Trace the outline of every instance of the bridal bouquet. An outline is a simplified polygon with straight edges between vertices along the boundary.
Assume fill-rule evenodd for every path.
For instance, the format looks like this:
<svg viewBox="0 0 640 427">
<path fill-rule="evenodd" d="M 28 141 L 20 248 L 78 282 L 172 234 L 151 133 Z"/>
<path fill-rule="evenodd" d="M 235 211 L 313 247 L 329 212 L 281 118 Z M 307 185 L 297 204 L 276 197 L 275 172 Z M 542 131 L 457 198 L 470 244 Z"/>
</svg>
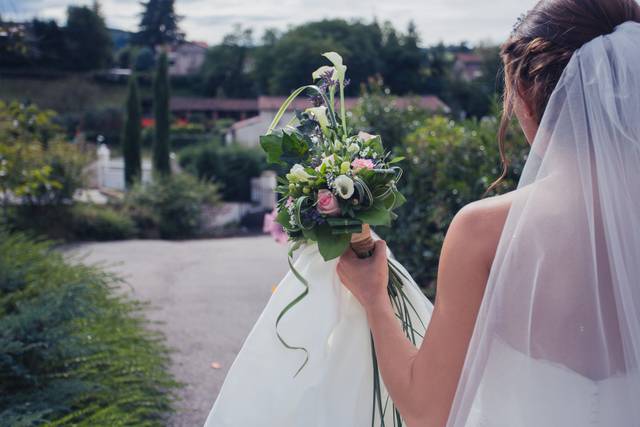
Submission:
<svg viewBox="0 0 640 427">
<path fill-rule="evenodd" d="M 394 217 L 393 210 L 406 201 L 396 187 L 403 171 L 395 165 L 403 158 L 390 158 L 390 153 L 385 152 L 380 137 L 352 131 L 347 122 L 344 95 L 346 67 L 337 53 L 330 52 L 323 55 L 333 63 L 333 67 L 323 66 L 313 73 L 313 77 L 319 84 L 300 87 L 287 99 L 275 117 L 266 135 L 261 137 L 261 146 L 267 154 L 269 162 L 278 164 L 290 169 L 286 175 L 278 178 L 279 184 L 276 191 L 283 196 L 278 203 L 276 221 L 285 229 L 290 241 L 296 244 L 303 242 L 316 242 L 325 262 L 338 257 L 348 248 L 352 234 L 362 232 L 363 225 L 389 225 Z M 313 106 L 302 112 L 297 112 L 292 122 L 286 128 L 273 132 L 294 99 L 305 91 L 312 92 Z M 339 90 L 340 116 L 335 111 L 335 96 Z"/>
<path fill-rule="evenodd" d="M 278 333 L 278 324 L 285 314 L 308 294 L 309 282 L 294 268 L 291 258 L 293 251 L 305 243 L 316 244 L 323 259 L 329 261 L 342 255 L 351 245 L 362 258 L 374 247 L 368 226 L 389 226 L 395 216 L 394 211 L 406 201 L 396 186 L 403 172 L 396 164 L 403 160 L 385 151 L 380 137 L 357 131 L 348 125 L 344 94 L 347 68 L 338 53 L 330 52 L 323 54 L 334 66 L 323 66 L 313 73 L 314 84 L 301 87 L 292 93 L 277 113 L 267 132 L 260 140 L 269 162 L 279 165 L 289 172 L 278 178 L 277 192 L 281 195 L 277 205 L 275 221 L 282 226 L 292 244 L 289 263 L 292 271 L 306 289 L 283 310 L 276 319 L 276 332 L 281 343 L 289 349 L 305 351 L 306 357 L 296 376 L 308 362 L 309 354 L 305 348 L 290 345 Z M 391 261 L 388 294 L 408 338 L 415 344 L 418 333 L 413 324 L 417 314 L 403 288 L 403 281 L 412 280 Z M 296 112 L 291 122 L 281 129 L 275 130 L 293 101 L 305 92 L 310 93 L 312 103 L 308 109 Z M 374 381 L 373 399 L 374 413 L 378 412 L 382 420 L 388 404 L 382 402 L 378 369 L 372 342 Z M 397 411 L 393 419 L 401 419 Z M 419 329 L 424 331 L 424 323 Z M 339 115 L 336 107 L 339 103 Z"/>
</svg>

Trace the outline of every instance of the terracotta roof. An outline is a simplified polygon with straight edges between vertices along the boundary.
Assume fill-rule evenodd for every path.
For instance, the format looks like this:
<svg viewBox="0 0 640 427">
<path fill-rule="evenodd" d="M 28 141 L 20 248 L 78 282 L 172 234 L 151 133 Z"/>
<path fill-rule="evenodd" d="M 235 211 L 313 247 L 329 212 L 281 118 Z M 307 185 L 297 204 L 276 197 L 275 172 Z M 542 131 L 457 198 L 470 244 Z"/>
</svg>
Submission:
<svg viewBox="0 0 640 427">
<path fill-rule="evenodd" d="M 449 111 L 449 107 L 437 96 L 428 95 L 426 96 L 404 97 L 397 97 L 394 102 L 395 106 L 401 109 L 405 109 L 411 105 L 433 111 L 441 110 L 445 111 Z M 258 100 L 258 107 L 260 111 L 277 111 L 287 98 L 284 97 L 261 96 Z M 309 108 L 311 105 L 308 98 L 301 96 L 292 103 L 288 110 L 303 110 Z M 359 98 L 345 98 L 345 105 L 348 110 L 355 108 L 360 100 Z"/>
<path fill-rule="evenodd" d="M 258 100 L 254 99 L 230 99 L 208 98 L 172 97 L 170 101 L 170 107 L 171 111 L 225 111 L 229 112 L 258 111 Z"/>
<path fill-rule="evenodd" d="M 262 96 L 257 99 L 232 99 L 202 98 L 172 97 L 170 104 L 171 111 L 214 111 L 237 112 L 260 111 L 277 111 L 285 101 L 286 97 Z M 429 110 L 436 111 L 436 110 L 449 111 L 448 106 L 436 96 L 429 96 L 403 97 L 396 98 L 395 105 L 399 108 L 403 109 L 413 105 Z M 307 96 L 301 96 L 294 101 L 289 107 L 288 111 L 299 110 L 304 110 L 312 106 Z M 346 108 L 350 110 L 356 107 L 360 98 L 345 98 Z"/>
<path fill-rule="evenodd" d="M 482 62 L 482 58 L 478 55 L 473 53 L 457 53 L 456 55 L 456 59 L 464 63 L 480 63 Z"/>
</svg>

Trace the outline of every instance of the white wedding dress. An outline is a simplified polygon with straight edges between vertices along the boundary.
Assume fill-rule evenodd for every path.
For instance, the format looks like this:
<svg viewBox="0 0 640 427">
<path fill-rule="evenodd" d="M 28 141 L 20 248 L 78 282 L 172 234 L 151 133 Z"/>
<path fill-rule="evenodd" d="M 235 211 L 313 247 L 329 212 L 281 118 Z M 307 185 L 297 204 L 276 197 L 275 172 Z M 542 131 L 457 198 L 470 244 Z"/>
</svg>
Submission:
<svg viewBox="0 0 640 427">
<path fill-rule="evenodd" d="M 293 377 L 306 358 L 303 350 L 295 351 L 285 348 L 277 338 L 275 324 L 279 313 L 302 292 L 304 287 L 291 271 L 280 284 L 247 338 L 229 373 L 205 424 L 210 427 L 372 427 L 373 373 L 371 350 L 371 338 L 364 309 L 340 282 L 336 272 L 337 259 L 326 263 L 318 252 L 317 244 L 302 249 L 294 265 L 296 269 L 309 283 L 309 294 L 283 317 L 278 327 L 279 333 L 289 345 L 306 348 L 309 356 L 308 362 L 298 375 Z M 432 313 L 432 305 L 413 281 L 404 280 L 404 289 L 416 311 L 412 316 L 414 326 L 422 336 L 427 323 Z M 386 425 L 393 426 L 391 402 L 387 402 Z M 404 268 L 392 260 L 401 271 L 408 275 Z M 383 405 L 387 396 L 383 389 Z"/>
<path fill-rule="evenodd" d="M 618 27 L 614 33 L 592 40 L 574 54 L 550 100 L 504 226 L 452 408 L 447 427 L 640 427 L 640 268 L 640 24 L 629 22 Z M 372 422 L 372 373 L 370 337 L 364 311 L 337 279 L 334 262 L 325 263 L 314 247 L 307 247 L 298 258 L 295 266 L 310 283 L 309 295 L 283 318 L 279 332 L 291 345 L 308 349 L 309 362 L 295 379 L 294 374 L 305 358 L 305 352 L 288 350 L 276 339 L 275 324 L 278 313 L 302 291 L 301 283 L 289 272 L 256 324 L 229 373 L 205 427 L 365 427 L 382 425 Z M 433 309 L 412 280 L 404 284 L 420 317 L 427 323 Z M 390 409 L 385 417 L 385 426 L 394 426 Z"/>
</svg>

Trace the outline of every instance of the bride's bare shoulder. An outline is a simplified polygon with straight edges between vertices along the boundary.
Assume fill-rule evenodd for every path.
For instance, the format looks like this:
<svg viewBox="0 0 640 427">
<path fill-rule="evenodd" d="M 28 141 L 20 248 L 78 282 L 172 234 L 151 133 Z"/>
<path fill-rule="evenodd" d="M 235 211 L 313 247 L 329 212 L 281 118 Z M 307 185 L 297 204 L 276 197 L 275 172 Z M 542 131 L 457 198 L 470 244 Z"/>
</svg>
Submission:
<svg viewBox="0 0 640 427">
<path fill-rule="evenodd" d="M 447 234 L 447 239 L 456 241 L 467 249 L 471 254 L 475 254 L 480 262 L 491 264 L 511 205 L 518 192 L 514 191 L 506 194 L 477 201 L 465 206 L 454 218 Z"/>
</svg>

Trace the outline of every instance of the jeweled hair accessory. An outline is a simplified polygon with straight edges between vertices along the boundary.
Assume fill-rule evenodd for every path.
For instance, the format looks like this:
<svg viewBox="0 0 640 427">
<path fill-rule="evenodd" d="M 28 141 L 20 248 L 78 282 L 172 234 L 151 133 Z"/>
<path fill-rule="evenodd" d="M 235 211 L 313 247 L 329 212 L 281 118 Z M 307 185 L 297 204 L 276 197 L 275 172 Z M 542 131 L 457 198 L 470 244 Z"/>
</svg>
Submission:
<svg viewBox="0 0 640 427">
<path fill-rule="evenodd" d="M 512 29 L 511 36 L 515 35 L 520 28 L 524 22 L 529 13 L 529 11 L 527 11 L 519 16 L 514 24 Z"/>
</svg>

